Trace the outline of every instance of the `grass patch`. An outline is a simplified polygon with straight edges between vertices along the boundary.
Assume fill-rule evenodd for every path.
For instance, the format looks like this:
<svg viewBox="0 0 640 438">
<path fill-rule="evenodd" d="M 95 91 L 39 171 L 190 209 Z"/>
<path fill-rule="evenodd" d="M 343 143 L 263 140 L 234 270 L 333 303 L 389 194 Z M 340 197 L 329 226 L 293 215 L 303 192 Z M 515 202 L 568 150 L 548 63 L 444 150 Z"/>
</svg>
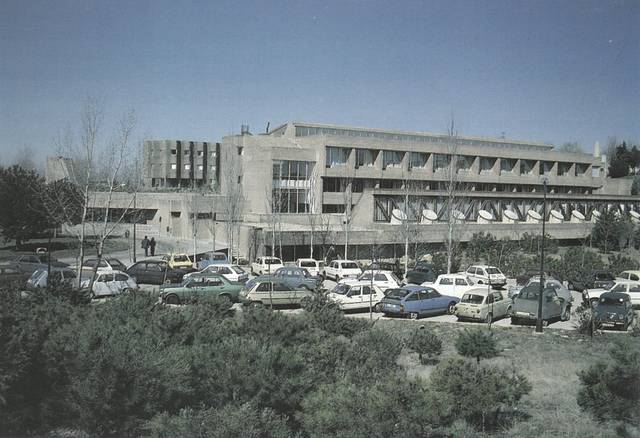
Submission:
<svg viewBox="0 0 640 438">
<path fill-rule="evenodd" d="M 507 431 L 494 434 L 499 437 L 616 437 L 615 430 L 611 425 L 597 423 L 590 415 L 581 411 L 576 401 L 579 385 L 577 372 L 587 368 L 598 360 L 606 360 L 609 356 L 609 350 L 613 339 L 623 339 L 627 342 L 638 342 L 634 337 L 613 333 L 605 333 L 592 339 L 574 332 L 561 330 L 546 330 L 542 335 L 534 334 L 534 327 L 521 328 L 492 326 L 492 331 L 498 342 L 499 356 L 491 359 L 483 359 L 483 363 L 499 366 L 513 366 L 528 377 L 533 389 L 529 395 L 524 397 L 521 406 L 524 415 Z M 399 335 L 406 339 L 422 324 L 443 339 L 443 349 L 440 359 L 458 356 L 455 347 L 455 340 L 465 327 L 457 324 L 423 321 L 411 323 L 386 319 L 375 322 L 377 327 Z M 405 348 L 398 361 L 407 371 L 410 376 L 428 378 L 435 367 L 431 365 L 421 365 L 417 354 Z"/>
</svg>

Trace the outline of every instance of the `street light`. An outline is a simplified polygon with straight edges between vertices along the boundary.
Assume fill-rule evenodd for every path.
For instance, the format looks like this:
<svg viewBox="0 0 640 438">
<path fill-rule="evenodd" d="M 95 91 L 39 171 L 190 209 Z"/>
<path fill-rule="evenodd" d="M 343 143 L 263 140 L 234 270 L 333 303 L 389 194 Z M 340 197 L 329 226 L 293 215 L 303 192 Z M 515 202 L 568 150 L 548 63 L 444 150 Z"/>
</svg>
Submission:
<svg viewBox="0 0 640 438">
<path fill-rule="evenodd" d="M 542 312 L 544 284 L 544 257 L 545 235 L 546 213 L 546 201 L 547 185 L 549 181 L 547 177 L 544 175 L 541 179 L 543 186 L 543 204 L 542 229 L 540 271 L 540 287 L 538 301 L 538 311 L 535 332 L 542 333 L 543 329 Z"/>
</svg>

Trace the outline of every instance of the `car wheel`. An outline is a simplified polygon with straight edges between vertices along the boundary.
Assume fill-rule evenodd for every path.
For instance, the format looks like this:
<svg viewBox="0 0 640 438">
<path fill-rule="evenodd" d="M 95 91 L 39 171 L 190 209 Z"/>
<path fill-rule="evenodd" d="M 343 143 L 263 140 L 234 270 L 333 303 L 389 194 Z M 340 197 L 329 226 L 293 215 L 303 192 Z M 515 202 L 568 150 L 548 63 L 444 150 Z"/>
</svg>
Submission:
<svg viewBox="0 0 640 438">
<path fill-rule="evenodd" d="M 591 307 L 594 308 L 597 306 L 598 300 L 599 299 L 595 298 L 590 300 Z"/>
<path fill-rule="evenodd" d="M 259 301 L 253 301 L 249 303 L 249 307 L 256 309 L 256 308 L 260 308 L 264 307 L 263 303 Z"/>
<path fill-rule="evenodd" d="M 449 315 L 453 315 L 455 311 L 455 307 L 456 303 L 454 302 L 450 302 L 447 308 L 447 312 Z"/>
<path fill-rule="evenodd" d="M 124 288 L 122 291 L 123 294 L 131 294 L 133 293 L 133 289 L 131 288 Z"/>
<path fill-rule="evenodd" d="M 341 276 L 337 275 L 335 277 L 335 281 L 337 284 L 340 280 L 340 277 Z"/>
<path fill-rule="evenodd" d="M 416 312 L 413 312 L 409 313 L 409 318 L 415 320 L 417 320 L 419 318 L 419 314 Z"/>
<path fill-rule="evenodd" d="M 493 322 L 493 317 L 492 313 L 488 313 L 486 317 L 485 318 L 485 323 L 490 324 Z"/>
<path fill-rule="evenodd" d="M 570 282 L 567 284 L 567 288 L 570 290 L 575 290 L 574 288 L 574 284 L 571 282 Z"/>
<path fill-rule="evenodd" d="M 479 280 L 477 284 L 484 284 L 482 280 Z"/>
<path fill-rule="evenodd" d="M 171 280 L 168 278 L 164 280 L 164 284 L 171 284 Z"/>
<path fill-rule="evenodd" d="M 382 304 L 378 303 L 374 305 L 373 309 L 376 313 L 380 313 L 381 311 L 381 305 Z"/>
<path fill-rule="evenodd" d="M 164 299 L 167 304 L 173 304 L 175 305 L 180 304 L 180 300 L 178 296 L 174 294 L 171 294 L 167 296 Z"/>
<path fill-rule="evenodd" d="M 219 295 L 220 299 L 226 303 L 232 304 L 232 300 L 230 296 L 227 294 L 223 294 Z"/>
</svg>

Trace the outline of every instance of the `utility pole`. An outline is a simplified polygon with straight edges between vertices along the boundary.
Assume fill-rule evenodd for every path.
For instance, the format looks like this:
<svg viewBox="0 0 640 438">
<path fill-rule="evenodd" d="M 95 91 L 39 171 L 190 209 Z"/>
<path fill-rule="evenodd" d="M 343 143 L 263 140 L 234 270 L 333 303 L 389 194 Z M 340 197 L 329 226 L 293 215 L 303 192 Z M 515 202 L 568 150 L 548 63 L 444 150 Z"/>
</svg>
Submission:
<svg viewBox="0 0 640 438">
<path fill-rule="evenodd" d="M 542 227 L 541 253 L 540 268 L 540 287 L 538 301 L 538 310 L 535 333 L 542 333 L 543 331 L 542 309 L 543 303 L 544 279 L 544 258 L 545 236 L 546 212 L 546 198 L 548 179 L 546 176 L 542 178 L 543 188 L 543 204 Z"/>
<path fill-rule="evenodd" d="M 137 191 L 138 190 L 134 191 L 133 204 L 134 213 L 133 234 L 133 263 L 136 263 L 137 248 L 136 231 L 136 226 L 138 218 L 138 213 L 136 208 L 137 192 Z"/>
</svg>

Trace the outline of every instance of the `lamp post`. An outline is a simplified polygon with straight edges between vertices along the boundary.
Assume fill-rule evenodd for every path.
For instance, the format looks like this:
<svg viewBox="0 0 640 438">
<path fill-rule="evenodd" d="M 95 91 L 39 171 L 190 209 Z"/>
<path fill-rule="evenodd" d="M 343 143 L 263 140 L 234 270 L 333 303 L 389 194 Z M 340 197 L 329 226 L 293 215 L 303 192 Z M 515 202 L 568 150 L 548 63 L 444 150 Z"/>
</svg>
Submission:
<svg viewBox="0 0 640 438">
<path fill-rule="evenodd" d="M 545 235 L 546 213 L 546 198 L 548 179 L 546 176 L 542 178 L 543 190 L 543 204 L 542 227 L 542 231 L 540 263 L 540 287 L 538 299 L 538 309 L 535 333 L 542 333 L 543 329 L 542 310 L 543 302 L 544 280 L 544 257 Z"/>
<path fill-rule="evenodd" d="M 138 214 L 136 206 L 137 194 L 137 190 L 135 190 L 133 196 L 133 202 L 134 216 L 133 221 L 134 219 L 133 226 L 133 263 L 136 263 L 137 249 L 136 230 L 136 226 L 138 219 Z"/>
</svg>

